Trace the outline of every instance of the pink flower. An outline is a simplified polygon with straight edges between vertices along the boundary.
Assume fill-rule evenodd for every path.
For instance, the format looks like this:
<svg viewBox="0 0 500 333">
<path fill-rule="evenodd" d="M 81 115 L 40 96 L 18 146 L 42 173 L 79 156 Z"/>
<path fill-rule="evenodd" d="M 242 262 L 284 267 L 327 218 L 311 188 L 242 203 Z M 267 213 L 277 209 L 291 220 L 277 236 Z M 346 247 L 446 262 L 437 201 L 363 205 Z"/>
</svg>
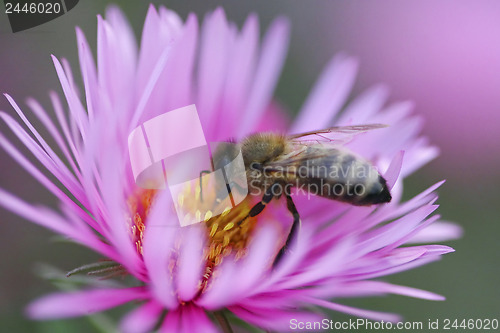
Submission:
<svg viewBox="0 0 500 333">
<path fill-rule="evenodd" d="M 62 158 L 42 138 L 10 96 L 6 96 L 35 139 L 6 113 L 0 116 L 36 158 L 66 188 L 65 193 L 9 142 L 0 137 L 3 148 L 61 201 L 61 212 L 35 206 L 1 190 L 0 204 L 25 218 L 53 230 L 119 264 L 103 271 L 114 274 L 127 272 L 140 282 L 141 287 L 93 288 L 70 293 L 58 293 L 43 297 L 29 306 L 28 313 L 32 318 L 45 319 L 78 316 L 108 309 L 130 301 L 140 301 L 140 305 L 121 320 L 120 327 L 125 332 L 148 332 L 156 325 L 164 311 L 168 311 L 159 329 L 166 332 L 214 332 L 219 329 L 210 316 L 220 318 L 225 310 L 258 327 L 280 331 L 290 330 L 290 320 L 321 320 L 318 315 L 307 310 L 306 306 L 332 309 L 371 319 L 397 321 L 398 315 L 354 308 L 331 301 L 339 297 L 368 296 L 391 293 L 433 300 L 443 300 L 441 295 L 372 279 L 426 264 L 453 250 L 443 245 L 409 245 L 418 242 L 438 241 L 459 237 L 459 228 L 434 216 L 437 184 L 407 202 L 401 202 L 402 179 L 436 156 L 438 151 L 419 135 L 423 120 L 410 114 L 412 103 L 397 103 L 384 107 L 387 95 L 385 87 L 375 87 L 353 101 L 341 112 L 354 80 L 358 63 L 345 55 L 337 55 L 326 68 L 289 131 L 294 132 L 324 128 L 336 124 L 384 123 L 391 127 L 359 135 L 346 146 L 371 160 L 384 174 L 392 190 L 393 202 L 379 206 L 357 207 L 316 197 L 297 196 L 295 200 L 303 222 L 299 235 L 276 269 L 271 269 L 271 264 L 287 234 L 291 219 L 282 202 L 277 201 L 241 229 L 224 230 L 213 222 L 181 228 L 178 224 L 168 191 L 155 192 L 138 189 L 131 174 L 127 145 L 127 134 L 144 121 L 172 109 L 196 103 L 208 142 L 240 137 L 265 128 L 283 129 L 283 121 L 272 104 L 272 94 L 286 53 L 289 23 L 281 18 L 275 20 L 260 43 L 257 16 L 249 16 L 241 30 L 226 20 L 223 9 L 218 9 L 206 17 L 199 36 L 197 18 L 190 14 L 184 23 L 175 12 L 151 6 L 148 12 L 139 49 L 128 23 L 117 8 L 109 8 L 105 20 L 98 17 L 97 68 L 83 33 L 77 28 L 78 49 L 84 90 L 80 93 L 67 62 L 53 58 L 69 111 L 68 119 L 63 104 L 55 92 L 50 95 L 62 133 L 38 103 L 30 98 L 28 105 L 53 137 Z M 241 211 L 237 207 L 225 217 L 226 226 Z"/>
</svg>

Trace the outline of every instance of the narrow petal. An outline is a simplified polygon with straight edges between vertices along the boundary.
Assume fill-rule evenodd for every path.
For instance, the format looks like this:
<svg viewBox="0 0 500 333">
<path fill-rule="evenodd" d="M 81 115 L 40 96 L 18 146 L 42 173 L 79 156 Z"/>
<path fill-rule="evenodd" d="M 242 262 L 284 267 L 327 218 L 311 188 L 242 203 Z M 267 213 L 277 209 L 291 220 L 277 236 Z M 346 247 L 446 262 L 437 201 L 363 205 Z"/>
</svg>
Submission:
<svg viewBox="0 0 500 333">
<path fill-rule="evenodd" d="M 63 153 L 65 158 L 70 164 L 74 173 L 80 178 L 80 172 L 74 161 L 74 160 L 69 151 L 67 145 L 60 132 L 56 126 L 41 105 L 35 100 L 29 97 L 26 102 L 33 112 L 37 117 L 44 125 L 51 135 L 60 149 Z"/>
<path fill-rule="evenodd" d="M 219 332 L 215 325 L 213 324 L 202 309 L 192 304 L 188 304 L 177 309 L 169 312 L 168 313 L 162 326 L 159 332 L 170 333 L 190 333 L 192 332 L 215 333 Z"/>
<path fill-rule="evenodd" d="M 285 332 L 290 331 L 290 324 L 294 322 L 321 322 L 323 317 L 315 313 L 303 311 L 298 311 L 294 309 L 278 309 L 271 306 L 264 308 L 260 308 L 249 306 L 232 306 L 227 308 L 237 316 L 246 321 L 259 327 L 274 331 Z"/>
<path fill-rule="evenodd" d="M 397 220 L 368 233 L 363 236 L 364 240 L 359 242 L 357 246 L 361 253 L 368 253 L 377 250 L 398 240 L 406 235 L 425 219 L 429 215 L 439 207 L 435 205 L 430 205 L 421 207 L 410 213 L 409 213 Z"/>
<path fill-rule="evenodd" d="M 111 259 L 119 261 L 119 257 L 109 246 L 97 238 L 96 234 L 89 229 L 74 224 L 72 220 L 65 219 L 48 208 L 32 205 L 25 202 L 7 192 L 0 189 L 0 205 L 20 216 L 34 223 L 67 237 L 72 240 L 88 247 L 98 252 Z"/>
<path fill-rule="evenodd" d="M 82 316 L 109 309 L 133 300 L 140 300 L 147 297 L 147 293 L 143 287 L 135 287 L 137 288 L 119 289 L 113 289 L 93 290 L 70 293 L 57 293 L 45 296 L 31 303 L 27 310 L 29 317 L 35 319 L 52 319 Z"/>
<path fill-rule="evenodd" d="M 220 140 L 235 136 L 238 124 L 244 113 L 234 112 L 234 110 L 243 110 L 248 100 L 248 96 L 255 70 L 257 56 L 259 37 L 259 28 L 258 17 L 255 15 L 250 15 L 245 22 L 240 35 L 233 36 L 233 41 L 231 45 L 228 69 L 228 73 L 224 88 L 222 112 L 218 116 L 219 120 L 217 130 L 218 135 L 214 140 Z M 232 133 L 228 133 L 228 129 L 232 129 Z"/>
<path fill-rule="evenodd" d="M 405 286 L 395 285 L 390 283 L 379 281 L 358 281 L 353 284 L 352 288 L 355 292 L 359 292 L 359 295 L 370 294 L 372 291 L 372 295 L 381 294 L 395 294 L 410 297 L 429 300 L 440 301 L 446 300 L 443 296 L 427 291 L 409 287 Z M 349 286 L 342 286 L 342 290 L 349 289 Z M 349 296 L 349 290 L 344 296 Z M 343 296 L 341 295 L 337 295 L 338 298 Z"/>
<path fill-rule="evenodd" d="M 193 98 L 194 92 L 192 88 L 192 78 L 195 61 L 198 42 L 198 23 L 195 14 L 190 14 L 179 36 L 177 36 L 171 41 L 167 41 L 164 45 L 164 49 L 170 49 L 164 65 L 158 74 L 158 65 L 153 68 L 142 90 L 143 94 L 136 94 L 141 98 L 145 95 L 145 91 L 151 89 L 150 95 L 144 108 L 149 119 L 155 116 L 162 114 L 167 110 L 173 110 L 193 103 Z M 150 86 L 150 77 L 160 74 L 155 82 L 154 86 Z M 150 57 L 151 61 L 159 61 L 163 54 L 158 57 Z M 158 44 L 155 48 L 160 49 L 162 44 Z"/>
<path fill-rule="evenodd" d="M 413 269 L 430 263 L 442 259 L 439 255 L 426 257 L 425 258 L 423 254 L 416 259 L 400 265 L 395 266 L 391 265 L 390 268 L 382 269 L 376 271 L 372 273 L 364 274 L 357 276 L 357 279 L 361 279 L 363 280 L 381 277 L 381 276 L 385 276 Z"/>
<path fill-rule="evenodd" d="M 366 91 L 349 104 L 336 122 L 337 125 L 343 125 L 352 123 L 361 124 L 368 123 L 373 116 L 378 112 L 379 112 L 388 97 L 389 92 L 387 87 L 383 85 L 376 85 Z"/>
<path fill-rule="evenodd" d="M 146 303 L 126 314 L 119 324 L 120 332 L 127 333 L 144 333 L 151 332 L 158 321 L 163 310 L 163 307 L 155 301 L 150 301 Z"/>
<path fill-rule="evenodd" d="M 125 206 L 126 197 L 123 184 L 124 174 L 123 167 L 117 167 L 116 164 L 125 165 L 119 161 L 127 161 L 123 156 L 123 148 L 121 149 L 114 144 L 107 148 L 103 142 L 103 150 L 107 154 L 101 157 L 102 167 L 101 173 L 103 184 L 100 188 L 103 203 L 106 208 L 104 217 L 101 222 L 106 225 L 108 233 L 107 239 L 113 245 L 123 258 L 122 262 L 129 272 L 141 280 L 145 274 L 145 270 L 144 263 L 138 252 L 136 245 L 131 241 L 130 230 L 124 215 L 128 213 Z M 105 142 L 112 143 L 111 139 L 106 138 Z"/>
<path fill-rule="evenodd" d="M 401 317 L 397 314 L 381 312 L 362 309 L 352 307 L 340 304 L 312 298 L 308 297 L 306 301 L 331 310 L 342 312 L 359 317 L 380 321 L 396 322 L 401 321 Z"/>
<path fill-rule="evenodd" d="M 4 94 L 17 113 L 36 138 L 45 152 L 58 170 L 59 178 L 64 183 L 68 186 L 68 189 L 73 190 L 75 196 L 81 198 L 84 196 L 78 194 L 80 186 L 77 182 L 73 175 L 66 166 L 55 153 L 52 149 L 46 142 L 36 129 L 35 129 L 15 102 L 8 94 Z M 2 118 L 7 122 L 13 131 L 17 131 L 13 127 L 13 119 L 6 115 L 2 114 Z M 24 132 L 19 125 L 14 127 L 18 130 Z M 35 142 L 31 140 L 33 143 Z"/>
<path fill-rule="evenodd" d="M 178 304 L 178 300 L 174 292 L 174 284 L 173 277 L 170 270 L 174 243 L 178 230 L 177 216 L 170 210 L 171 202 L 169 191 L 162 191 L 159 195 L 154 206 L 152 208 L 148 218 L 148 226 L 146 229 L 144 237 L 143 254 L 145 264 L 149 275 L 152 292 L 160 303 L 164 306 L 171 309 L 176 308 Z"/>
<path fill-rule="evenodd" d="M 463 234 L 463 229 L 458 225 L 454 223 L 445 221 L 439 221 L 421 230 L 416 234 L 408 240 L 408 243 L 424 243 L 439 242 L 456 239 L 460 238 Z"/>
<path fill-rule="evenodd" d="M 97 102 L 98 97 L 97 88 L 97 72 L 95 62 L 89 46 L 84 34 L 77 26 L 76 30 L 78 46 L 78 51 L 80 67 L 81 72 L 85 90 L 86 104 L 89 117 L 90 121 L 92 121 L 94 117 L 94 109 L 98 107 Z"/>
<path fill-rule="evenodd" d="M 178 264 L 178 269 L 176 277 L 177 283 L 177 291 L 181 300 L 185 301 L 189 301 L 196 295 L 199 290 L 199 284 L 202 278 L 206 262 L 203 255 L 203 249 L 205 248 L 206 236 L 205 226 L 199 225 L 193 225 L 182 229 L 182 236 L 181 244 L 183 244 L 179 255 Z"/>
<path fill-rule="evenodd" d="M 393 159 L 391 163 L 385 173 L 384 176 L 387 182 L 387 186 L 391 189 L 392 189 L 396 182 L 400 173 L 402 167 L 404 154 L 404 151 L 400 151 Z"/>
<path fill-rule="evenodd" d="M 80 152 L 77 148 L 79 141 L 76 141 L 74 137 L 71 133 L 68 122 L 65 116 L 65 111 L 64 111 L 60 100 L 58 96 L 55 92 L 51 91 L 49 94 L 52 103 L 58 122 L 62 129 L 66 140 L 77 163 L 77 165 L 81 165 L 81 157 Z"/>
<path fill-rule="evenodd" d="M 83 140 L 85 140 L 88 126 L 88 119 L 85 111 L 78 97 L 73 89 L 71 89 L 68 79 L 59 61 L 56 57 L 52 55 L 52 59 L 58 76 L 65 96 L 69 106 L 70 111 L 77 123 L 79 132 L 80 132 Z"/>
<path fill-rule="evenodd" d="M 247 107 L 244 112 L 244 117 L 241 123 L 239 130 L 240 135 L 248 135 L 258 123 L 270 102 L 282 68 L 284 63 L 289 41 L 289 22 L 283 18 L 279 18 L 274 21 L 266 34 L 262 43 L 262 47 L 252 87 L 249 94 Z"/>
<path fill-rule="evenodd" d="M 345 102 L 354 82 L 358 66 L 356 60 L 340 54 L 333 58 L 323 71 L 302 108 L 290 131 L 292 133 L 298 133 L 328 127 Z"/>
<path fill-rule="evenodd" d="M 257 231 L 253 238 L 248 251 L 248 256 L 240 261 L 236 261 L 230 257 L 225 259 L 221 266 L 212 274 L 217 277 L 212 279 L 211 283 L 201 298 L 196 301 L 197 304 L 207 309 L 214 310 L 233 304 L 240 298 L 248 297 L 258 291 L 259 284 L 263 277 L 270 267 L 274 258 L 273 254 L 277 252 L 276 243 L 279 233 L 270 224 Z M 239 281 L 234 285 L 233 281 Z M 232 284 L 231 288 L 227 287 Z"/>
<path fill-rule="evenodd" d="M 219 7 L 213 13 L 206 17 L 202 29 L 199 66 L 198 71 L 198 90 L 197 107 L 200 112 L 200 119 L 205 129 L 210 131 L 205 134 L 211 141 L 213 134 L 210 130 L 214 128 L 214 113 L 223 90 L 224 83 L 226 76 L 229 41 L 229 32 L 227 20 L 223 9 Z"/>
<path fill-rule="evenodd" d="M 60 234 L 68 236 L 73 236 L 75 229 L 70 223 L 63 223 L 61 218 L 59 218 L 56 214 L 45 207 L 38 207 L 30 205 L 16 197 L 5 191 L 0 188 L 0 205 L 9 210 L 31 221 L 54 231 Z"/>
</svg>

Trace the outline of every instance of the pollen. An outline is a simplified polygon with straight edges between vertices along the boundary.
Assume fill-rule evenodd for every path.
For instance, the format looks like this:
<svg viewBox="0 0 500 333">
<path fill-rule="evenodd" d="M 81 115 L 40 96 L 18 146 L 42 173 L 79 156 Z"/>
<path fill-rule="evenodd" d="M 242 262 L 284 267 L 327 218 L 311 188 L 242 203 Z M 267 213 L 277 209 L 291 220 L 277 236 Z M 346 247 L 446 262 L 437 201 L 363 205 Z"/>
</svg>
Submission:
<svg viewBox="0 0 500 333">
<path fill-rule="evenodd" d="M 223 230 L 226 231 L 232 229 L 234 227 L 234 223 L 232 222 L 229 223 L 225 226 Z"/>
<path fill-rule="evenodd" d="M 206 190 L 208 186 L 202 178 L 203 201 L 198 200 L 201 196 L 200 186 L 195 186 L 191 189 L 188 185 L 174 200 L 186 213 L 184 217 L 187 223 L 193 217 L 200 221 L 206 228 L 207 247 L 203 251 L 205 266 L 205 272 L 199 283 L 199 293 L 205 292 L 210 285 L 209 281 L 217 275 L 217 269 L 228 256 L 239 260 L 246 256 L 248 244 L 257 221 L 256 217 L 247 218 L 251 208 L 255 203 L 255 198 L 249 197 L 234 207 L 228 207 L 226 201 L 216 197 L 216 191 Z M 135 192 L 128 200 L 128 206 L 130 214 L 128 220 L 131 239 L 139 254 L 143 255 L 143 238 L 147 223 L 147 218 L 157 192 L 156 190 L 141 190 Z M 176 265 L 175 260 L 171 263 L 173 272 Z M 214 211 L 221 212 L 215 215 Z M 203 205 L 199 206 L 201 201 Z"/>
<path fill-rule="evenodd" d="M 247 245 L 257 220 L 256 218 L 246 218 L 250 210 L 251 206 L 251 201 L 246 199 L 234 208 L 225 210 L 221 215 L 215 216 L 206 221 L 209 239 L 209 243 L 210 249 L 207 253 L 206 257 L 208 265 L 214 268 L 222 263 L 224 258 L 232 254 L 236 258 L 240 258 L 244 257 Z M 243 221 L 240 226 L 236 225 L 241 221 Z"/>
<path fill-rule="evenodd" d="M 140 190 L 130 196 L 127 202 L 130 214 L 128 221 L 131 239 L 135 246 L 138 253 L 142 255 L 143 251 L 142 245 L 143 243 L 144 232 L 146 227 L 146 221 L 156 194 L 156 190 Z"/>
</svg>

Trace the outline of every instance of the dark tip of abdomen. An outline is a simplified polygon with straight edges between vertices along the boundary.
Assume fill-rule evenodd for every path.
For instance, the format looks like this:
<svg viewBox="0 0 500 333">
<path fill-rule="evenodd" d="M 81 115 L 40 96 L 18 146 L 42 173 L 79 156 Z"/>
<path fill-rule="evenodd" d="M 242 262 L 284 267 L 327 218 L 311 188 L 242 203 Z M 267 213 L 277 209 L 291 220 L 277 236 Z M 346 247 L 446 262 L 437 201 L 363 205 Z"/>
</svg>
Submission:
<svg viewBox="0 0 500 333">
<path fill-rule="evenodd" d="M 375 186 L 371 189 L 373 190 L 360 200 L 359 205 L 368 205 L 386 203 L 390 202 L 392 200 L 392 196 L 388 187 L 387 186 L 386 181 L 383 177 L 379 176 L 379 182 L 378 186 Z"/>
<path fill-rule="evenodd" d="M 387 186 L 387 185 L 384 184 L 382 191 L 375 197 L 374 204 L 385 203 L 389 202 L 392 200 L 392 196 Z"/>
</svg>

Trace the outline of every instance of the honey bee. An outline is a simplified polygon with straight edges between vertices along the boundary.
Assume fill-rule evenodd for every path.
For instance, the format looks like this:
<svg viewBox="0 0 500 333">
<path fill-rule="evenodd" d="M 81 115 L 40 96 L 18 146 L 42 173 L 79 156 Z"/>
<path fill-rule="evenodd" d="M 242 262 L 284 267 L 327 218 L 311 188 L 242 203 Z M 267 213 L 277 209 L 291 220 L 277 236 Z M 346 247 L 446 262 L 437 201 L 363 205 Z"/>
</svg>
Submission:
<svg viewBox="0 0 500 333">
<path fill-rule="evenodd" d="M 259 214 L 271 200 L 286 197 L 287 207 L 293 217 L 293 223 L 288 237 L 275 262 L 276 263 L 292 240 L 300 227 L 300 216 L 292 198 L 292 192 L 311 194 L 356 205 L 364 206 L 391 202 L 391 196 L 386 181 L 370 162 L 345 148 L 344 144 L 351 140 L 357 134 L 387 126 L 378 124 L 334 127 L 321 130 L 286 136 L 275 133 L 259 133 L 251 135 L 226 149 L 216 150 L 213 157 L 214 168 L 220 168 L 228 164 L 240 150 L 245 166 L 247 184 L 227 183 L 228 191 L 238 190 L 246 184 L 249 196 L 261 196 L 261 200 L 250 209 L 246 218 L 241 221 Z"/>
</svg>

